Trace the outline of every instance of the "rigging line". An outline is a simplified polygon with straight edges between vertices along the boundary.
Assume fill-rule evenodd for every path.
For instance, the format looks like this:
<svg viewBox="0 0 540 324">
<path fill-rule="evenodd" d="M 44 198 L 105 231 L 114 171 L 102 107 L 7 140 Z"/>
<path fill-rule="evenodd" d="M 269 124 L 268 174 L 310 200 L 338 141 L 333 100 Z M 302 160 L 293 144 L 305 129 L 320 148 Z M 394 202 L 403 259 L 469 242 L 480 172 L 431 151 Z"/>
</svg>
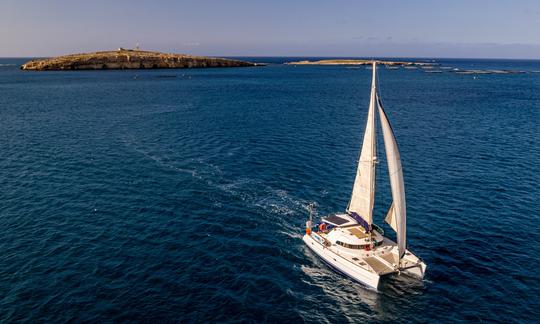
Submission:
<svg viewBox="0 0 540 324">
<path fill-rule="evenodd" d="M 386 112 L 383 107 L 381 98 L 377 96 L 379 108 L 382 110 L 388 121 L 388 117 L 386 116 Z M 401 170 L 403 170 L 403 166 L 400 162 L 400 167 L 396 170 L 393 172 L 389 173 L 389 177 L 390 177 L 395 174 Z M 397 140 L 395 140 L 395 135 L 393 131 L 393 129 L 391 125 L 389 125 L 392 132 L 392 134 L 394 137 L 395 142 L 396 146 L 398 145 L 397 142 Z M 400 161 L 401 163 L 401 158 Z"/>
<path fill-rule="evenodd" d="M 375 201 L 379 201 L 379 205 L 382 206 L 385 200 L 385 196 L 383 190 L 381 173 L 381 164 L 378 159 L 375 168 L 375 186 L 379 190 L 375 190 L 374 199 L 374 208 L 375 206 Z M 377 156 L 381 155 L 382 157 L 381 150 L 381 145 L 379 139 L 380 132 L 381 132 L 383 128 L 377 127 L 375 133 L 375 145 Z M 378 106 L 379 95 L 378 93 L 379 91 L 379 80 L 377 66 L 375 66 L 375 79 L 376 83 L 375 96 L 375 101 Z M 377 124 L 377 117 L 378 115 L 375 110 L 374 114 L 375 124 Z M 379 199 L 375 198 L 378 196 Z"/>
<path fill-rule="evenodd" d="M 393 172 L 388 174 L 391 176 L 395 174 L 404 168 L 401 167 L 403 166 L 400 167 L 396 170 Z"/>
<path fill-rule="evenodd" d="M 382 106 L 382 100 L 380 94 L 379 96 L 380 88 L 380 84 L 378 75 L 378 71 L 376 72 L 377 76 L 376 78 L 377 86 L 377 97 L 378 101 L 380 101 Z"/>
</svg>

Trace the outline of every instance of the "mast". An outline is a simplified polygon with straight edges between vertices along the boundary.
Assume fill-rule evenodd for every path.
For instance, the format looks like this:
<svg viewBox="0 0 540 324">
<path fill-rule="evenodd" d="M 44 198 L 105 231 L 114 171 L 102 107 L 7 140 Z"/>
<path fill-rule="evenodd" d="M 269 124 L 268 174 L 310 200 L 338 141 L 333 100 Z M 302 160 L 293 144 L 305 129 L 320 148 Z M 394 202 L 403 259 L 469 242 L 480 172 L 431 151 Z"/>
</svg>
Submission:
<svg viewBox="0 0 540 324">
<path fill-rule="evenodd" d="M 372 82 L 370 100 L 366 125 L 361 152 L 358 164 L 356 176 L 350 201 L 347 210 L 350 213 L 359 215 L 366 224 L 367 230 L 369 231 L 373 222 L 373 211 L 375 192 L 375 170 L 377 158 L 376 153 L 376 135 L 375 112 L 377 92 L 376 85 L 376 61 L 372 62 Z"/>
</svg>

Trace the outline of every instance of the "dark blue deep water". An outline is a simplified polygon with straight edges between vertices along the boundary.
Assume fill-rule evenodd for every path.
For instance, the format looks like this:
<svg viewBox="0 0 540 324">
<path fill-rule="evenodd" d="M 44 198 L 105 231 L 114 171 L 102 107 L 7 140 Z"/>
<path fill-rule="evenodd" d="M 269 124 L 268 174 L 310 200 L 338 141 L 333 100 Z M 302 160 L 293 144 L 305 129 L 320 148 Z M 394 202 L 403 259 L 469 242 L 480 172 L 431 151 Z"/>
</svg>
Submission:
<svg viewBox="0 0 540 324">
<path fill-rule="evenodd" d="M 0 322 L 29 321 L 53 321 L 282 322 L 484 321 L 533 322 L 540 317 L 540 187 L 540 61 L 441 61 L 444 66 L 477 69 L 507 69 L 528 71 L 520 74 L 463 75 L 447 72 L 437 74 L 414 70 L 380 68 L 380 92 L 401 148 L 408 203 L 408 244 L 429 266 L 424 282 L 397 276 L 384 280 L 379 293 L 368 290 L 331 271 L 304 246 L 301 237 L 309 203 L 316 202 L 318 215 L 344 210 L 349 199 L 367 110 L 371 70 L 340 67 L 271 65 L 259 68 L 73 72 L 25 72 L 17 69 L 24 59 L 0 59 Z M 381 222 L 390 200 L 385 165 L 380 166 L 375 217 Z M 258 57 L 258 61 L 279 63 L 283 59 Z"/>
</svg>

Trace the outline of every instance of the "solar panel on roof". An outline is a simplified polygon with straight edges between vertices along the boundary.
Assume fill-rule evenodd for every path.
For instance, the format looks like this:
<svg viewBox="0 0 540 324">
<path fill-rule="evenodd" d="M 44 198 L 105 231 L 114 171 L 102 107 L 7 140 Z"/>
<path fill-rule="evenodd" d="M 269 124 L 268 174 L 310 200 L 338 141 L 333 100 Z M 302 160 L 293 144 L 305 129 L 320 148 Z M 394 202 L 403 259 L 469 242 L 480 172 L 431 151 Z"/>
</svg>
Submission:
<svg viewBox="0 0 540 324">
<path fill-rule="evenodd" d="M 333 216 L 326 217 L 324 220 L 324 221 L 338 225 L 338 226 L 349 222 L 349 220 L 347 219 L 342 218 L 336 215 L 331 215 Z"/>
</svg>

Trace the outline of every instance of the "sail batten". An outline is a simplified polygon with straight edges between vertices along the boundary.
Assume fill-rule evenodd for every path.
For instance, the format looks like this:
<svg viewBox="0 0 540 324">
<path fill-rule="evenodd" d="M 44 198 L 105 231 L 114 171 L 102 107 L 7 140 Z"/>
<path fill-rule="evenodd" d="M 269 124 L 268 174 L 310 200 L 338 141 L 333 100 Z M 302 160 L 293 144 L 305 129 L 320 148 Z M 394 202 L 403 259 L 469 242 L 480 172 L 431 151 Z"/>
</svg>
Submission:
<svg viewBox="0 0 540 324">
<path fill-rule="evenodd" d="M 375 174 L 376 152 L 376 125 L 375 121 L 376 107 L 376 66 L 373 62 L 372 79 L 372 83 L 369 109 L 360 157 L 359 158 L 357 171 L 350 202 L 347 211 L 356 213 L 365 220 L 369 227 L 373 222 L 373 218 L 372 214 L 375 194 Z"/>
<path fill-rule="evenodd" d="M 393 201 L 387 216 L 385 220 L 390 224 L 392 228 L 396 231 L 399 254 L 399 258 L 403 257 L 406 247 L 406 203 L 404 185 L 403 174 L 400 155 L 394 134 L 380 100 L 377 100 L 378 112 L 379 112 L 381 127 L 383 134 L 385 148 L 389 173 L 389 176 Z"/>
</svg>

